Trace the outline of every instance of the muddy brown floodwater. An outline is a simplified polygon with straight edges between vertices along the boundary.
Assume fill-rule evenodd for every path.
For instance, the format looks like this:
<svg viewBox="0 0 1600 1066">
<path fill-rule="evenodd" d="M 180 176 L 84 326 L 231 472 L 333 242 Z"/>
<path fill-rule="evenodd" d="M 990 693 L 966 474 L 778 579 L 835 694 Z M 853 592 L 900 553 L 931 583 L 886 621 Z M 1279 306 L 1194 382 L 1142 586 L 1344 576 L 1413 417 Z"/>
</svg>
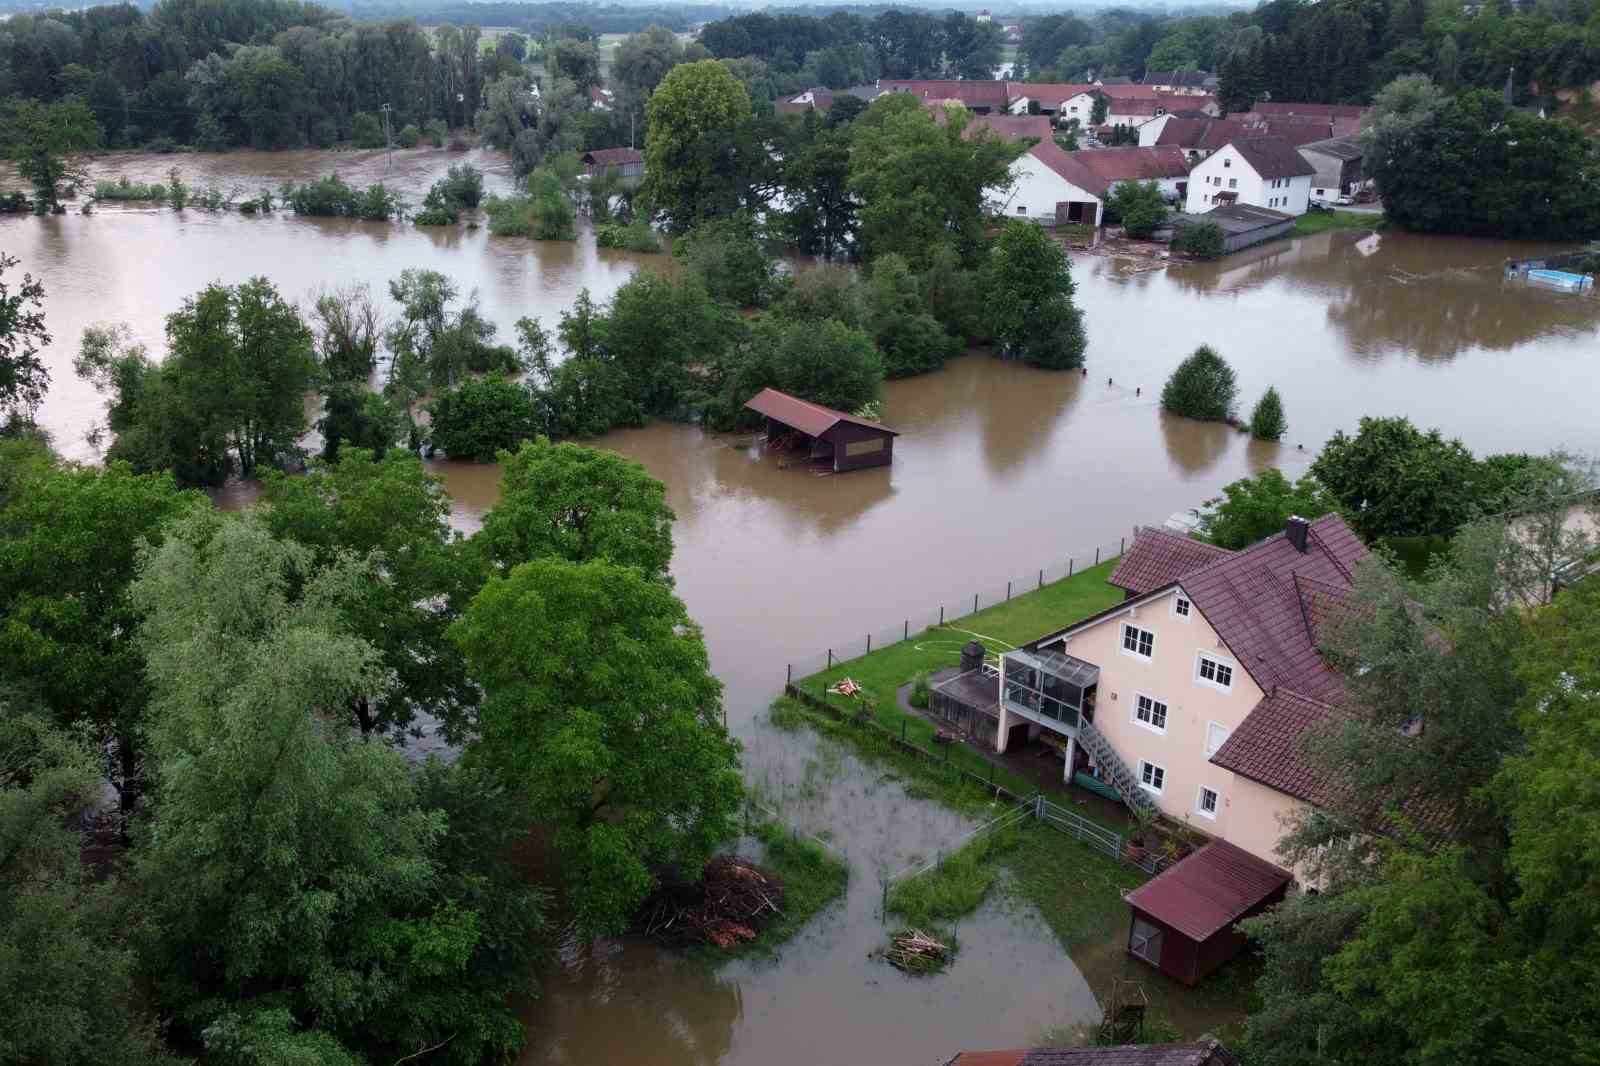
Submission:
<svg viewBox="0 0 1600 1066">
<path fill-rule="evenodd" d="M 745 744 L 746 776 L 798 826 L 826 836 L 851 859 L 851 889 L 772 961 L 740 961 L 712 970 L 632 942 L 568 945 L 543 975 L 524 1062 L 688 1064 L 939 1063 L 959 1048 L 1025 1044 L 1047 1027 L 1093 1019 L 1109 976 L 1130 965 L 1117 947 L 1121 928 L 1069 959 L 1031 909 L 994 900 L 961 925 L 962 952 L 949 974 L 916 982 L 867 957 L 882 941 L 877 874 L 933 854 L 972 823 L 920 799 L 809 733 L 783 734 L 766 725 L 764 711 L 790 664 L 844 648 L 1014 579 L 1020 581 L 1214 495 L 1225 483 L 1273 464 L 1297 476 L 1326 437 L 1366 414 L 1404 414 L 1486 451 L 1600 450 L 1600 299 L 1532 289 L 1502 278 L 1502 260 L 1543 250 L 1540 246 L 1339 232 L 1265 246 L 1216 263 L 1142 272 L 1112 257 L 1076 256 L 1073 267 L 1090 337 L 1087 375 L 1044 373 L 974 354 L 933 375 L 887 385 L 883 419 L 901 431 L 893 467 L 821 478 L 690 426 L 659 424 L 597 441 L 639 461 L 664 483 L 678 517 L 673 573 L 725 685 L 729 725 Z M 587 233 L 573 244 L 494 239 L 478 231 L 107 207 L 92 217 L 0 218 L 0 247 L 46 283 L 53 388 L 41 418 L 68 456 L 94 458 L 84 432 L 103 417 L 103 400 L 71 375 L 71 358 L 84 325 L 123 320 L 159 355 L 162 318 L 205 283 L 265 275 L 301 301 L 321 286 L 366 280 L 378 291 L 406 266 L 437 268 L 478 293 L 485 314 L 505 331 L 523 314 L 553 322 L 583 287 L 604 300 L 648 257 L 598 250 Z M 337 170 L 355 183 L 392 179 L 415 200 L 460 153 L 384 153 L 115 157 L 97 175 L 156 181 L 176 161 L 190 182 L 254 188 Z M 1281 391 L 1292 428 L 1283 445 L 1256 444 L 1224 427 L 1162 417 L 1156 393 L 1173 366 L 1200 342 L 1212 343 L 1236 366 L 1246 409 L 1269 383 Z M 494 467 L 439 462 L 463 530 L 473 529 L 497 495 Z M 1162 1012 L 1192 1033 L 1219 1019 L 1212 1007 L 1143 970 Z M 473 155 L 495 186 L 508 182 L 498 157 Z"/>
</svg>

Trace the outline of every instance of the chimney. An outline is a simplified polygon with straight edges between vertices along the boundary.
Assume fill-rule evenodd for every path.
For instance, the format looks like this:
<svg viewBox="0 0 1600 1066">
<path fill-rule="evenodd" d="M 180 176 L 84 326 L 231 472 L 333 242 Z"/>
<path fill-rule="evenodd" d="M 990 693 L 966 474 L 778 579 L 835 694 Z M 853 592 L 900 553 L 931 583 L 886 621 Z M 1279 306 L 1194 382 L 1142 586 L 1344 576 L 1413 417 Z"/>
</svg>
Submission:
<svg viewBox="0 0 1600 1066">
<path fill-rule="evenodd" d="M 1310 522 L 1305 518 L 1298 516 L 1290 516 L 1286 523 L 1285 535 L 1289 542 L 1301 553 L 1305 553 L 1308 548 L 1308 537 Z"/>
</svg>

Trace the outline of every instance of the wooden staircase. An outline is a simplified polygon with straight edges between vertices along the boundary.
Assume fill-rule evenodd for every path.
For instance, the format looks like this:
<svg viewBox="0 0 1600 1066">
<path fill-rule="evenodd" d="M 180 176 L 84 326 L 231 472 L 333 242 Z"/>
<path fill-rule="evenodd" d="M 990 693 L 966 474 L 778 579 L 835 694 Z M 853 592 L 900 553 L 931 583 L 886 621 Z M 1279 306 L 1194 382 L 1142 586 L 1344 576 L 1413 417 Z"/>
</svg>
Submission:
<svg viewBox="0 0 1600 1066">
<path fill-rule="evenodd" d="M 1156 805 L 1140 784 L 1135 774 L 1122 759 L 1104 736 L 1087 719 L 1079 723 L 1077 739 L 1091 757 L 1103 776 L 1116 788 L 1126 805 L 1134 812 L 1152 815 L 1156 814 Z"/>
</svg>

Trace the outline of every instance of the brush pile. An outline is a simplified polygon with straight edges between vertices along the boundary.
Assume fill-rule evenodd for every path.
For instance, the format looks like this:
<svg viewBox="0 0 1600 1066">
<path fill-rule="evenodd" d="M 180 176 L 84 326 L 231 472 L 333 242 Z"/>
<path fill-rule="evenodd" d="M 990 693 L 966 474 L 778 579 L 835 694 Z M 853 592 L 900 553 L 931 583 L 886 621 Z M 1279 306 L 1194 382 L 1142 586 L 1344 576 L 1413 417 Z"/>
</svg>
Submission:
<svg viewBox="0 0 1600 1066">
<path fill-rule="evenodd" d="M 894 934 L 889 945 L 884 951 L 884 957 L 894 966 L 909 974 L 924 975 L 938 972 L 948 963 L 953 953 L 950 946 L 920 930 L 906 929 Z"/>
<path fill-rule="evenodd" d="M 647 900 L 640 912 L 640 928 L 645 935 L 675 947 L 710 943 L 724 950 L 754 939 L 763 928 L 782 915 L 783 886 L 775 877 L 750 862 L 729 856 L 719 856 L 706 864 L 701 881 L 664 887 Z"/>
</svg>

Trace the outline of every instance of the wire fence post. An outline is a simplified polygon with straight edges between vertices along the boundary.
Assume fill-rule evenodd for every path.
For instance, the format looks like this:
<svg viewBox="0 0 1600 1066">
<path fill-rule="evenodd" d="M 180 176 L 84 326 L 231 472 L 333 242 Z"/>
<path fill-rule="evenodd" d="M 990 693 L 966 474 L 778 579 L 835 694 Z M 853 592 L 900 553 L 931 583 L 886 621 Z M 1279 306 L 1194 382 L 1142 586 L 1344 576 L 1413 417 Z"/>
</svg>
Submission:
<svg viewBox="0 0 1600 1066">
<path fill-rule="evenodd" d="M 904 620 L 903 636 L 903 640 L 909 640 L 909 619 Z"/>
<path fill-rule="evenodd" d="M 831 669 L 833 662 L 833 657 L 830 647 L 827 652 L 827 667 Z"/>
<path fill-rule="evenodd" d="M 1119 556 L 1125 553 L 1125 543 L 1126 537 L 1124 536 L 1119 539 Z"/>
<path fill-rule="evenodd" d="M 1044 583 L 1043 580 L 1043 569 L 1040 569 L 1038 573 L 1038 588 L 1042 589 Z"/>
<path fill-rule="evenodd" d="M 1006 601 L 1009 602 L 1012 592 L 1012 582 L 1008 580 L 1007 586 L 1006 597 Z"/>
<path fill-rule="evenodd" d="M 871 653 L 871 635 L 872 634 L 868 633 L 866 639 L 866 653 L 870 655 Z"/>
<path fill-rule="evenodd" d="M 1069 558 L 1069 562 L 1068 577 L 1072 577 L 1074 572 L 1074 560 L 1071 558 Z"/>
<path fill-rule="evenodd" d="M 945 615 L 944 606 L 941 604 L 940 608 L 939 623 L 942 626 L 945 620 L 944 615 Z"/>
<path fill-rule="evenodd" d="M 786 665 L 786 686 L 792 683 L 792 663 Z"/>
<path fill-rule="evenodd" d="M 1095 565 L 1098 565 L 1100 561 L 1100 556 L 1101 550 L 1098 546 L 1095 551 Z"/>
<path fill-rule="evenodd" d="M 973 599 L 973 613 L 976 614 L 978 610 L 979 595 L 975 592 Z"/>
<path fill-rule="evenodd" d="M 905 743 L 907 730 L 908 718 L 903 715 L 901 723 L 901 737 L 902 743 Z"/>
</svg>

